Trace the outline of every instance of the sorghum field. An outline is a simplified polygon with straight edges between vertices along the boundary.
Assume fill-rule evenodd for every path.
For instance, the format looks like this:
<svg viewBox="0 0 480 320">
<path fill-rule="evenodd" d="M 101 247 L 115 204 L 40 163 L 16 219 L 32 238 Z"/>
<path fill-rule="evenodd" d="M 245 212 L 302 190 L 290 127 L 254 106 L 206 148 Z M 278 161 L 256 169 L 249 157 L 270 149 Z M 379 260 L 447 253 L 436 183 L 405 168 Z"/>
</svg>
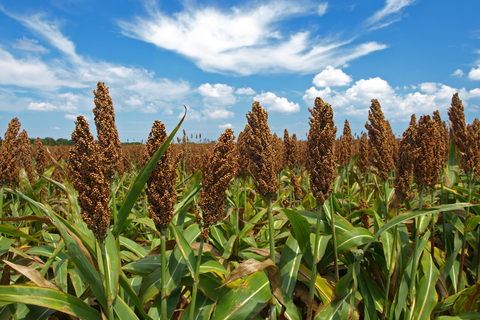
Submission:
<svg viewBox="0 0 480 320">
<path fill-rule="evenodd" d="M 145 145 L 122 146 L 118 137 L 112 100 L 104 83 L 99 82 L 95 93 L 93 114 L 98 136 L 95 140 L 84 117 L 78 116 L 72 137 L 74 146 L 46 147 L 39 138 L 31 145 L 17 118 L 11 119 L 0 150 L 0 252 L 1 258 L 0 319 L 293 319 L 480 319 L 479 191 L 480 153 L 480 121 L 466 124 L 462 102 L 457 93 L 452 99 L 448 122 L 442 121 L 438 112 L 412 119 L 401 139 L 396 139 L 377 99 L 372 101 L 364 133 L 354 138 L 346 121 L 341 135 L 334 123 L 332 107 L 318 97 L 312 107 L 307 141 L 299 141 L 286 130 L 282 138 L 270 133 L 267 112 L 256 101 L 246 116 L 249 124 L 236 136 L 229 128 L 213 143 L 192 143 L 200 137 L 181 135 L 183 119 L 168 137 L 163 122 L 155 120 Z"/>
</svg>

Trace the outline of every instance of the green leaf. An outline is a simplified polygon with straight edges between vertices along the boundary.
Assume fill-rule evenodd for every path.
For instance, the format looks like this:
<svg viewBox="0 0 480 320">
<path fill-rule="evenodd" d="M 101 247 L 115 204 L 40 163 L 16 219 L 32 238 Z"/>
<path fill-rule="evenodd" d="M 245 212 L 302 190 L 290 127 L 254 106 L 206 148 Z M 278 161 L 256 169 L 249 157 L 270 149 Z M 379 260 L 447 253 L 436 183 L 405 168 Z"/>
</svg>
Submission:
<svg viewBox="0 0 480 320">
<path fill-rule="evenodd" d="M 137 255 L 138 257 L 143 258 L 148 254 L 148 251 L 144 248 L 142 247 L 134 241 L 128 238 L 121 236 L 119 237 L 120 241 L 120 245 L 123 246 Z"/>
<path fill-rule="evenodd" d="M 319 312 L 315 318 L 315 320 L 333 320 L 333 319 L 337 320 L 348 319 L 350 314 L 350 307 L 349 303 L 352 292 L 350 291 L 348 294 L 341 298 L 333 301 L 328 305 L 320 312 Z"/>
<path fill-rule="evenodd" d="M 290 298 L 293 294 L 297 278 L 298 270 L 302 258 L 302 254 L 297 240 L 292 235 L 288 237 L 281 255 L 280 262 L 280 276 L 283 289 Z"/>
<path fill-rule="evenodd" d="M 412 211 L 408 211 L 398 216 L 397 216 L 390 220 L 377 232 L 375 234 L 371 240 L 364 246 L 363 251 L 364 251 L 369 247 L 371 243 L 377 239 L 381 234 L 387 230 L 408 220 L 411 220 L 417 217 L 424 216 L 424 215 L 437 213 L 445 211 L 450 211 L 454 210 L 461 209 L 468 207 L 476 206 L 476 204 L 466 203 L 457 203 L 453 204 L 448 204 L 432 207 L 425 209 Z"/>
<path fill-rule="evenodd" d="M 475 230 L 480 222 L 480 216 L 472 216 L 468 218 L 465 223 L 465 232 L 467 233 L 471 231 Z"/>
<path fill-rule="evenodd" d="M 310 237 L 311 229 L 309 224 L 307 220 L 301 215 L 296 212 L 287 209 L 283 209 L 286 215 L 292 226 L 293 236 L 297 241 L 300 248 L 303 256 L 305 260 L 310 267 L 313 265 L 313 254 L 311 250 Z"/>
<path fill-rule="evenodd" d="M 118 288 L 119 275 L 120 271 L 121 263 L 119 255 L 119 251 L 117 246 L 117 242 L 110 231 L 111 230 L 107 230 L 107 236 L 105 239 L 105 244 L 106 260 L 107 268 L 105 276 L 108 277 L 108 281 L 110 297 L 107 297 L 110 302 L 112 302 L 116 299 Z"/>
<path fill-rule="evenodd" d="M 224 296 L 219 299 L 211 319 L 214 320 L 231 320 L 236 319 L 240 320 L 249 319 L 264 306 L 263 305 L 272 297 L 267 276 L 262 272 L 257 272 L 250 276 L 239 285 L 232 289 Z"/>
<path fill-rule="evenodd" d="M 4 224 L 0 224 L 0 233 L 2 233 L 15 237 L 17 237 L 32 241 L 41 243 L 45 243 L 45 242 L 40 240 L 25 233 L 21 231 L 16 228 L 11 227 Z"/>
<path fill-rule="evenodd" d="M 124 291 L 137 308 L 139 311 L 143 319 L 153 320 L 145 313 L 144 309 L 144 305 L 142 305 L 138 296 L 128 279 L 123 272 L 120 272 L 119 283 L 119 284 Z"/>
<path fill-rule="evenodd" d="M 139 319 L 136 315 L 125 302 L 125 301 L 122 300 L 120 296 L 118 296 L 114 299 L 113 306 L 115 313 L 119 320 L 130 320 Z"/>
<path fill-rule="evenodd" d="M 471 312 L 463 313 L 463 314 L 456 316 L 442 316 L 435 318 L 438 320 L 480 320 L 480 313 L 471 311 L 473 312 Z"/>
<path fill-rule="evenodd" d="M 102 320 L 102 318 L 97 310 L 88 306 L 87 304 L 80 299 L 71 295 L 56 290 L 45 288 L 14 285 L 8 286 L 0 286 L 0 301 L 12 303 L 22 303 L 46 307 L 52 309 L 83 319 Z"/>
<path fill-rule="evenodd" d="M 11 239 L 4 237 L 0 237 L 0 256 L 1 256 L 8 251 L 11 245 L 16 241 L 15 239 Z"/>
<path fill-rule="evenodd" d="M 158 162 L 174 137 L 184 120 L 186 115 L 186 111 L 185 114 L 179 123 L 170 134 L 166 140 L 141 170 L 136 177 L 134 182 L 132 183 L 128 192 L 117 214 L 117 221 L 114 227 L 113 235 L 117 236 L 120 235 L 125 225 L 126 220 L 144 187 L 148 179 L 155 168 Z"/>
<path fill-rule="evenodd" d="M 167 294 L 169 294 L 179 283 L 181 279 L 183 270 L 185 268 L 186 264 L 178 245 L 177 245 L 170 256 L 167 272 Z M 140 292 L 140 299 L 143 305 L 159 292 L 161 285 L 161 273 L 160 264 L 157 269 L 147 276 L 142 284 Z M 192 224 L 182 233 L 189 246 L 196 239 L 197 239 L 201 232 L 197 224 Z"/>
<path fill-rule="evenodd" d="M 425 250 L 422 256 L 421 262 L 424 274 L 420 282 L 415 301 L 413 303 L 414 305 L 413 310 L 413 319 L 428 319 L 437 302 L 437 294 L 435 289 L 435 285 L 440 274 L 439 270 L 435 266 L 433 262 L 430 254 Z"/>
<path fill-rule="evenodd" d="M 197 301 L 196 299 L 194 314 L 193 319 L 196 320 L 207 320 L 209 319 L 215 305 L 214 301 L 213 301 L 203 294 L 204 293 L 199 292 L 197 294 Z M 190 309 L 191 305 L 189 303 L 189 305 L 185 310 L 182 315 L 181 320 L 189 320 L 188 316 L 189 316 Z"/>
<path fill-rule="evenodd" d="M 193 277 L 194 281 L 196 281 L 195 277 L 196 261 L 194 253 L 190 246 L 190 245 L 184 237 L 180 230 L 173 224 L 169 224 L 174 234 L 177 245 L 177 247 L 180 251 L 183 257 L 186 262 L 187 266 L 190 271 L 192 277 Z"/>
</svg>

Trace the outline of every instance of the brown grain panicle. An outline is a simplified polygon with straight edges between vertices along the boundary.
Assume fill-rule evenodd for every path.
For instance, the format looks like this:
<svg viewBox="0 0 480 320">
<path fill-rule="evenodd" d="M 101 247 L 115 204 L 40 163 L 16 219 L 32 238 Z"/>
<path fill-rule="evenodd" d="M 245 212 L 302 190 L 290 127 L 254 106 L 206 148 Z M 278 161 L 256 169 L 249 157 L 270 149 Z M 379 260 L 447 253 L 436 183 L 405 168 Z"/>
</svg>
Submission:
<svg viewBox="0 0 480 320">
<path fill-rule="evenodd" d="M 278 182 L 276 177 L 275 166 L 275 153 L 272 136 L 268 124 L 268 113 L 261 106 L 259 102 L 254 102 L 252 106 L 252 110 L 248 112 L 247 117 L 248 123 L 245 129 L 247 145 L 247 151 L 250 161 L 250 167 L 251 173 L 254 178 L 256 189 L 264 198 L 274 200 L 277 195 Z"/>
<path fill-rule="evenodd" d="M 333 110 L 330 104 L 324 102 L 320 97 L 315 98 L 315 106 L 313 110 L 309 108 L 309 110 L 312 115 L 309 119 L 310 126 L 307 143 L 307 167 L 310 172 L 310 186 L 313 194 L 317 201 L 317 206 L 322 206 L 324 202 L 329 196 L 332 191 L 332 184 L 336 174 L 335 170 L 336 166 L 336 162 L 334 146 L 337 129 L 334 125 L 333 114 Z"/>
<path fill-rule="evenodd" d="M 95 96 L 94 100 L 95 106 L 93 110 L 97 133 L 98 143 L 100 148 L 101 158 L 101 166 L 106 180 L 110 182 L 117 168 L 122 157 L 121 154 L 121 145 L 116 125 L 115 124 L 115 114 L 112 100 L 109 94 L 109 91 L 103 82 L 97 82 L 97 90 L 93 92 Z"/>
<path fill-rule="evenodd" d="M 161 232 L 167 228 L 173 216 L 174 206 L 176 202 L 177 196 L 175 188 L 177 174 L 176 170 L 180 159 L 173 154 L 173 146 L 171 143 L 167 148 L 154 169 L 147 182 L 147 194 L 149 205 L 150 217 L 154 222 L 157 228 Z M 168 138 L 167 134 L 165 130 L 165 126 L 160 120 L 155 120 L 146 143 L 146 147 L 149 159 L 151 158 Z"/>
<path fill-rule="evenodd" d="M 236 168 L 235 150 L 234 141 L 235 137 L 231 129 L 227 128 L 223 134 L 219 138 L 204 168 L 202 178 L 202 190 L 200 197 L 199 205 L 202 211 L 203 217 L 203 223 L 201 223 L 197 212 L 196 220 L 199 224 L 202 230 L 203 237 L 207 238 L 209 228 L 217 223 L 223 216 L 225 202 L 227 198 L 226 190 L 227 190 L 231 180 L 235 176 Z"/>
<path fill-rule="evenodd" d="M 101 157 L 98 144 L 94 140 L 93 136 L 90 132 L 88 123 L 83 116 L 78 116 L 75 129 L 71 136 L 74 145 L 70 150 L 68 160 L 68 175 L 74 187 L 78 192 L 78 201 L 82 211 L 82 218 L 97 239 L 105 239 L 110 221 L 109 196 L 108 184 L 105 180 L 103 173 L 99 164 Z"/>
</svg>

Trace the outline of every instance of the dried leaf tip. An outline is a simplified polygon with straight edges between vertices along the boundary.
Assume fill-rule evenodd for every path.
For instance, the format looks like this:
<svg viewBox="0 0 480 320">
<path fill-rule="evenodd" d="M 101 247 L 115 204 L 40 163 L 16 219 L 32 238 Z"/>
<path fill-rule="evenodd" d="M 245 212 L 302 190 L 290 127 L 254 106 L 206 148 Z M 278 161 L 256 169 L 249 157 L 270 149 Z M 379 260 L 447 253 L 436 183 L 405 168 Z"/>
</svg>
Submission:
<svg viewBox="0 0 480 320">
<path fill-rule="evenodd" d="M 101 158 L 99 148 L 90 132 L 88 123 L 83 116 L 77 116 L 76 127 L 71 136 L 74 146 L 70 149 L 68 161 L 68 175 L 74 187 L 78 192 L 78 201 L 82 211 L 82 218 L 97 239 L 105 239 L 110 220 L 110 210 L 108 206 L 109 190 L 102 171 L 98 164 Z"/>
</svg>

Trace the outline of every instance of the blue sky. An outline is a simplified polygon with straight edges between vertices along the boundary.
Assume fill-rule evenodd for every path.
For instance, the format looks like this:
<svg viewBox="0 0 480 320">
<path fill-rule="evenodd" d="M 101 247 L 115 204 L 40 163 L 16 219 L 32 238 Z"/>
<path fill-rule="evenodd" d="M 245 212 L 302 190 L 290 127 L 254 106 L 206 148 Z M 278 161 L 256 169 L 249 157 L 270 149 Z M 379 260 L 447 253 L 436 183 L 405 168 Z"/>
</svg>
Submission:
<svg viewBox="0 0 480 320">
<path fill-rule="evenodd" d="M 254 101 L 259 101 L 268 112 L 271 131 L 283 135 L 284 128 L 304 139 L 308 128 L 309 109 L 317 96 L 332 104 L 339 135 L 343 129 L 344 120 L 348 119 L 354 133 L 364 130 L 371 98 L 378 99 L 396 134 L 402 134 L 413 112 L 418 117 L 438 109 L 445 120 L 452 95 L 458 91 L 465 107 L 468 123 L 480 114 L 480 25 L 478 21 L 479 1 L 460 1 L 453 5 L 451 1 L 402 0 L 336 1 L 153 1 L 30 0 L 0 1 L 0 133 L 4 133 L 11 118 L 18 117 L 31 137 L 69 138 L 78 114 L 86 116 L 93 130 L 93 92 L 98 81 L 104 81 L 109 88 L 116 112 L 116 121 L 121 141 L 146 139 L 155 119 L 162 120 L 170 132 L 178 122 L 185 104 L 189 109 L 183 128 L 189 134 L 215 139 L 229 126 L 238 134 L 246 124 L 246 115 Z"/>
</svg>

